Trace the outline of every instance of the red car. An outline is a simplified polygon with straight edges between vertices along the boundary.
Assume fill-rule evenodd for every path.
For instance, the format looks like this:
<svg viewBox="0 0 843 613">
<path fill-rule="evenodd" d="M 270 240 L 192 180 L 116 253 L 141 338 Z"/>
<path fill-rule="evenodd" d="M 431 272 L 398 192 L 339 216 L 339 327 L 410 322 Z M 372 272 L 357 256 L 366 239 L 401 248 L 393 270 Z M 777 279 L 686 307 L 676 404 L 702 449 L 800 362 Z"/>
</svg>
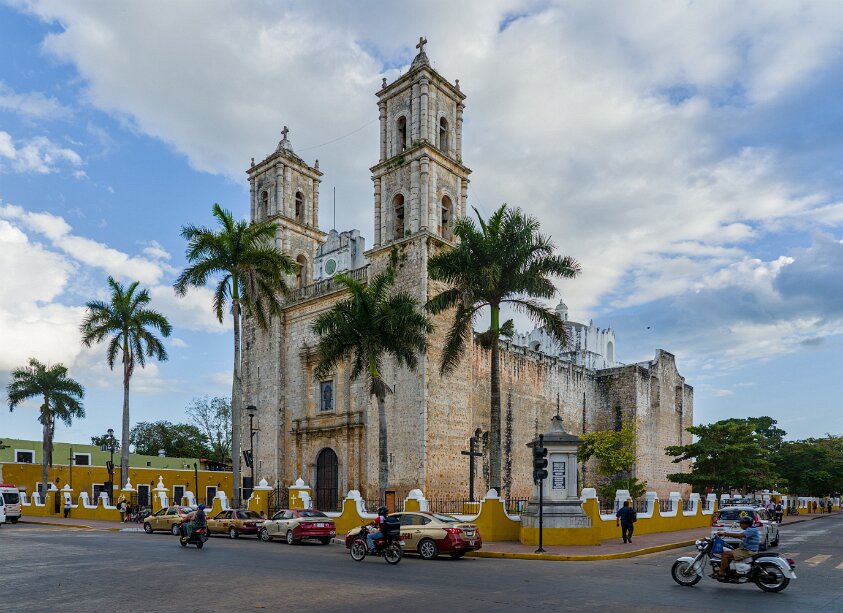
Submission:
<svg viewBox="0 0 843 613">
<path fill-rule="evenodd" d="M 442 554 L 446 554 L 453 558 L 460 558 L 468 552 L 478 550 L 482 547 L 482 540 L 477 526 L 445 514 L 425 512 L 392 513 L 390 517 L 400 518 L 402 547 L 405 552 L 416 552 L 424 559 L 433 559 Z M 361 528 L 352 528 L 345 537 L 346 548 L 350 548 L 354 538 L 359 532 Z"/>
<path fill-rule="evenodd" d="M 264 521 L 260 529 L 259 538 L 267 542 L 275 538 L 284 538 L 288 544 L 295 544 L 302 540 L 309 539 L 319 540 L 323 544 L 328 545 L 336 534 L 334 520 L 330 518 L 320 511 L 309 509 L 285 509 L 277 512 L 271 519 Z"/>
</svg>

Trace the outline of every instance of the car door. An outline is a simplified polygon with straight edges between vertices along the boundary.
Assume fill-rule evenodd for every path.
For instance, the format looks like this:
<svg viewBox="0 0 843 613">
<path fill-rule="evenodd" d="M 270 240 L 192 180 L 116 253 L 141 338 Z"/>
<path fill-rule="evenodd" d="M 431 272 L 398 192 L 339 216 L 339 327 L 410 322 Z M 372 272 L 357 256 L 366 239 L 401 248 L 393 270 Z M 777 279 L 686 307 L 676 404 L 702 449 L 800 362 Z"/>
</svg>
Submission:
<svg viewBox="0 0 843 613">
<path fill-rule="evenodd" d="M 269 535 L 277 535 L 279 532 L 279 526 L 280 520 L 283 515 L 283 511 L 279 511 L 272 516 L 270 520 L 264 523 L 264 527 Z"/>
<path fill-rule="evenodd" d="M 401 514 L 393 514 L 392 517 L 398 517 L 400 522 L 400 537 L 403 542 L 404 540 L 404 549 L 413 549 L 419 541 L 419 535 L 417 532 L 418 526 L 416 520 L 416 516 L 412 513 L 403 513 Z"/>
<path fill-rule="evenodd" d="M 209 533 L 217 533 L 221 531 L 219 527 L 220 521 L 226 512 L 222 511 L 207 520 L 208 529 Z"/>
<path fill-rule="evenodd" d="M 167 508 L 161 509 L 152 516 L 149 523 L 154 530 L 158 530 L 163 529 L 162 523 L 162 517 L 166 514 L 168 510 Z"/>
</svg>

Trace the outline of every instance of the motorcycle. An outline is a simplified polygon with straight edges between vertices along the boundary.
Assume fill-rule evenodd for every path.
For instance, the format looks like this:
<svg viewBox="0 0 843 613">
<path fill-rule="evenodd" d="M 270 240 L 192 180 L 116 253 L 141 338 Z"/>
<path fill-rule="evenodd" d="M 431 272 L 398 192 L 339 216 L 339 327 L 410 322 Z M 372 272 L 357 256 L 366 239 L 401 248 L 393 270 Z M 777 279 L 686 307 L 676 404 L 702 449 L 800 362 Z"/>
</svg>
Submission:
<svg viewBox="0 0 843 613">
<path fill-rule="evenodd" d="M 740 561 L 731 560 L 725 576 L 721 578 L 715 576 L 719 571 L 721 559 L 717 550 L 732 547 L 716 536 L 703 538 L 696 541 L 695 545 L 699 553 L 694 557 L 687 556 L 681 557 L 672 565 L 671 574 L 675 582 L 686 587 L 693 586 L 703 578 L 708 560 L 711 572 L 710 577 L 723 583 L 744 583 L 752 581 L 763 591 L 772 592 L 781 592 L 787 587 L 791 579 L 795 579 L 795 562 L 776 553 L 762 552 Z"/>
<path fill-rule="evenodd" d="M 382 538 L 374 540 L 376 551 L 370 554 L 378 556 L 385 558 L 386 562 L 393 565 L 399 563 L 403 557 L 402 545 L 405 543 L 399 539 L 399 534 L 394 534 L 387 534 Z M 351 545 L 350 552 L 351 557 L 356 561 L 362 561 L 370 553 L 368 547 L 367 536 L 369 533 L 369 526 L 363 526 L 360 532 L 355 537 Z"/>
<path fill-rule="evenodd" d="M 180 526 L 180 532 L 179 541 L 181 546 L 185 547 L 189 544 L 195 545 L 198 549 L 202 549 L 205 543 L 208 539 L 208 531 L 207 527 L 195 528 L 189 537 L 184 536 L 184 522 Z"/>
</svg>

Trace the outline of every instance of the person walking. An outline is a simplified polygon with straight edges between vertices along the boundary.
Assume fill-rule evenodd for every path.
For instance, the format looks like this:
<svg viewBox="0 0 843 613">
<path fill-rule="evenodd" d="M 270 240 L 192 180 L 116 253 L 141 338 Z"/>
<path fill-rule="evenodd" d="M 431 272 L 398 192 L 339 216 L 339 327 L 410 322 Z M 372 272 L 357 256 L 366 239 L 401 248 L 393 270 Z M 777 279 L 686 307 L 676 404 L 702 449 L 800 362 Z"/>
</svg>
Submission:
<svg viewBox="0 0 843 613">
<path fill-rule="evenodd" d="M 623 506 L 616 512 L 616 525 L 621 527 L 623 542 L 626 543 L 631 543 L 631 541 L 634 529 L 634 524 L 637 520 L 637 514 L 634 509 L 630 506 L 629 501 L 624 501 Z"/>
<path fill-rule="evenodd" d="M 125 500 L 123 500 L 119 503 L 118 507 L 120 514 L 120 520 L 121 522 L 125 522 L 126 512 L 126 504 Z"/>
<path fill-rule="evenodd" d="M 827 511 L 829 514 L 832 513 L 833 507 L 833 503 L 831 498 L 828 498 L 827 501 Z"/>
<path fill-rule="evenodd" d="M 784 508 L 780 500 L 775 506 L 775 519 L 777 523 L 781 524 L 783 519 L 784 513 Z"/>
<path fill-rule="evenodd" d="M 71 501 L 69 496 L 65 496 L 64 509 L 64 518 L 68 518 L 69 515 L 72 508 L 72 506 Z"/>
</svg>

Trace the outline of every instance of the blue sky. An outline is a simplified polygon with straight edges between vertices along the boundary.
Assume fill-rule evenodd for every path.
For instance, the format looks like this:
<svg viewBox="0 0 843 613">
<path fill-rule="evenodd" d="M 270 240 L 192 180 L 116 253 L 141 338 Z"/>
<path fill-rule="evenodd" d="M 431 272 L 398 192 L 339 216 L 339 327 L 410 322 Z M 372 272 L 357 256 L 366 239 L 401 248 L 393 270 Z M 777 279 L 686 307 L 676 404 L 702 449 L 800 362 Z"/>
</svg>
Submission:
<svg viewBox="0 0 843 613">
<path fill-rule="evenodd" d="M 562 251 L 581 260 L 585 274 L 560 287 L 573 318 L 615 328 L 620 361 L 649 360 L 658 346 L 672 352 L 695 393 L 696 422 L 769 413 L 795 438 L 843 431 L 841 407 L 843 360 L 843 211 L 840 182 L 843 147 L 843 14 L 830 3 L 529 2 L 522 1 L 378 3 L 305 2 L 232 4 L 221 2 L 64 2 L 45 0 L 0 2 L 0 265 L 0 383 L 30 356 L 66 364 L 87 389 L 87 419 L 57 433 L 62 440 L 82 441 L 120 423 L 120 374 L 106 369 L 103 346 L 83 351 L 76 331 L 86 300 L 105 297 L 106 277 L 141 281 L 175 326 L 168 363 L 152 364 L 133 378 L 132 420 L 180 419 L 191 397 L 230 393 L 231 329 L 214 321 L 207 291 L 176 300 L 169 287 L 184 262 L 179 229 L 185 222 L 208 223 L 214 201 L 245 216 L 248 196 L 244 169 L 276 147 L 281 125 L 289 125 L 294 151 L 323 169 L 321 226 L 331 227 L 330 193 L 337 188 L 337 227 L 372 234 L 370 165 L 378 158 L 376 92 L 383 77 L 394 79 L 411 62 L 420 32 L 436 68 L 466 92 L 464 162 L 473 169 L 468 202 L 486 214 L 504 200 L 539 217 Z M 40 437 L 32 406 L 0 416 L 0 436 Z"/>
</svg>

